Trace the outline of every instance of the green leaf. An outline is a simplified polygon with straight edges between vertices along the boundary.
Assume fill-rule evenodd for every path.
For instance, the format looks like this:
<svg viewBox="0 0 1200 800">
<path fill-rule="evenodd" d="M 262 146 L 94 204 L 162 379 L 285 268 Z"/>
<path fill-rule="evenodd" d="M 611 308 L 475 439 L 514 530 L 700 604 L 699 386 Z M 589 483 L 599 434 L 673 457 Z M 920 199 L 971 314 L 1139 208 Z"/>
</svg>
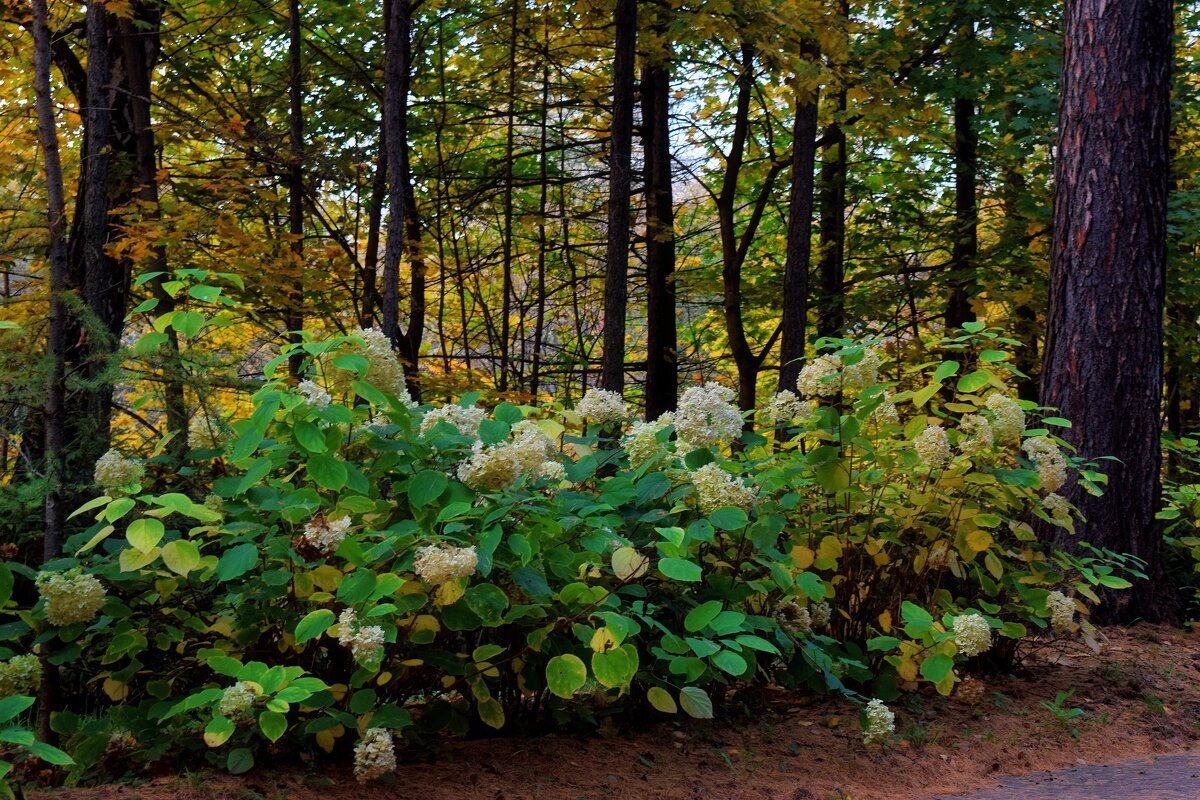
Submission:
<svg viewBox="0 0 1200 800">
<path fill-rule="evenodd" d="M 252 751 L 247 748 L 237 748 L 230 751 L 227 757 L 227 763 L 226 768 L 232 774 L 244 774 L 254 767 L 254 757 Z"/>
<path fill-rule="evenodd" d="M 11 695 L 0 700 L 0 722 L 6 722 L 15 717 L 23 711 L 32 706 L 35 701 L 33 697 L 17 695 Z"/>
<path fill-rule="evenodd" d="M 680 692 L 679 703 L 686 714 L 697 719 L 713 719 L 713 709 L 712 702 L 708 694 L 704 689 L 693 686 L 683 687 Z"/>
<path fill-rule="evenodd" d="M 164 564 L 172 571 L 182 576 L 186 576 L 199 566 L 201 558 L 198 546 L 193 541 L 180 539 L 170 542 L 163 547 L 161 553 Z"/>
<path fill-rule="evenodd" d="M 893 650 L 901 644 L 900 639 L 890 636 L 880 636 L 871 638 L 867 642 L 867 647 L 868 651 L 874 651 L 887 652 Z"/>
<path fill-rule="evenodd" d="M 724 671 L 734 676 L 739 676 L 746 672 L 747 667 L 747 663 L 743 657 L 729 650 L 723 650 L 710 658 L 711 662 Z"/>
<path fill-rule="evenodd" d="M 490 727 L 496 730 L 502 729 L 505 724 L 505 716 L 503 707 L 495 698 L 489 697 L 478 704 L 478 708 L 479 718 Z"/>
<path fill-rule="evenodd" d="M 655 709 L 663 713 L 672 714 L 677 713 L 677 705 L 673 697 L 664 689 L 655 685 L 647 691 L 647 699 Z"/>
<path fill-rule="evenodd" d="M 715 510 L 709 515 L 709 519 L 713 526 L 718 529 L 728 531 L 739 530 L 747 525 L 748 519 L 746 512 L 739 508 L 729 506 L 725 506 Z"/>
<path fill-rule="evenodd" d="M 921 661 L 920 675 L 933 683 L 941 682 L 953 669 L 954 663 L 952 657 L 939 653 L 927 657 Z"/>
<path fill-rule="evenodd" d="M 609 688 L 617 688 L 627 686 L 632 680 L 637 671 L 638 661 L 636 647 L 628 644 L 602 653 L 593 653 L 591 660 L 592 671 L 598 682 Z"/>
<path fill-rule="evenodd" d="M 657 565 L 660 572 L 669 579 L 685 582 L 697 582 L 701 580 L 702 571 L 699 565 L 682 558 L 661 558 Z"/>
<path fill-rule="evenodd" d="M 255 452 L 265 435 L 269 425 L 280 405 L 280 395 L 273 392 L 262 397 L 261 401 L 254 411 L 248 424 L 241 433 L 230 454 L 230 459 L 235 462 L 241 461 Z"/>
<path fill-rule="evenodd" d="M 811 600 L 818 602 L 824 599 L 825 595 L 825 586 L 818 574 L 810 572 L 805 572 L 796 577 L 796 585 L 800 587 Z"/>
<path fill-rule="evenodd" d="M 690 632 L 695 632 L 700 630 L 710 623 L 722 611 L 722 601 L 713 600 L 704 603 L 692 609 L 686 616 L 684 622 L 685 628 Z"/>
<path fill-rule="evenodd" d="M 381 391 L 370 384 L 362 381 L 351 381 L 351 387 L 354 392 L 369 403 L 378 406 L 384 406 L 388 405 L 387 396 Z"/>
<path fill-rule="evenodd" d="M 933 383 L 941 383 L 946 379 L 956 374 L 960 368 L 959 362 L 953 361 L 943 361 L 936 370 L 932 378 Z"/>
<path fill-rule="evenodd" d="M 509 603 L 507 595 L 498 587 L 489 583 L 470 587 L 466 592 L 464 598 L 468 608 L 478 616 L 485 626 L 495 627 L 503 623 L 503 613 Z"/>
<path fill-rule="evenodd" d="M 431 470 L 424 470 L 416 475 L 409 484 L 408 494 L 411 505 L 415 508 L 422 508 L 435 500 L 444 492 L 449 482 L 447 476 L 442 472 Z"/>
<path fill-rule="evenodd" d="M 308 420 L 301 420 L 294 425 L 293 434 L 298 444 L 310 453 L 317 454 L 325 453 L 327 449 L 325 438 L 320 429 L 312 422 Z"/>
<path fill-rule="evenodd" d="M 991 372 L 987 370 L 979 369 L 962 377 L 958 380 L 956 388 L 959 393 L 972 393 L 986 386 L 991 380 L 993 376 Z"/>
<path fill-rule="evenodd" d="M 307 464 L 307 472 L 309 477 L 318 485 L 330 491 L 337 491 L 345 487 L 348 477 L 348 473 L 344 463 L 331 456 L 322 454 L 317 454 L 310 457 Z"/>
<path fill-rule="evenodd" d="M 913 393 L 912 401 L 915 408 L 920 408 L 935 394 L 942 388 L 941 382 L 935 382 Z"/>
<path fill-rule="evenodd" d="M 986 328 L 986 324 L 978 321 L 967 321 L 962 324 L 961 328 L 969 333 L 978 333 L 982 331 Z"/>
<path fill-rule="evenodd" d="M 36 741 L 26 746 L 28 751 L 42 760 L 54 765 L 63 766 L 73 765 L 75 762 L 68 754 L 57 748 L 43 742 Z"/>
<path fill-rule="evenodd" d="M 231 548 L 222 555 L 217 564 L 216 575 L 219 581 L 228 581 L 241 576 L 253 568 L 258 561 L 258 548 L 252 543 L 242 543 Z"/>
<path fill-rule="evenodd" d="M 581 659 L 571 653 L 553 657 L 546 665 L 546 676 L 547 686 L 553 694 L 565 699 L 570 699 L 587 681 L 587 667 Z"/>
<path fill-rule="evenodd" d="M 979 361 L 986 363 L 991 363 L 1004 361 L 1011 357 L 1009 353 L 1002 351 L 989 349 L 982 351 L 979 355 Z"/>
<path fill-rule="evenodd" d="M 225 743 L 232 735 L 236 728 L 233 722 L 226 717 L 218 715 L 213 718 L 206 727 L 204 733 L 204 741 L 210 747 L 218 747 Z"/>
<path fill-rule="evenodd" d="M 264 710 L 259 716 L 258 722 L 259 726 L 263 733 L 270 741 L 275 742 L 286 732 L 287 726 L 287 721 L 284 715 L 274 711 Z"/>
<path fill-rule="evenodd" d="M 295 638 L 296 644 L 301 644 L 319 636 L 325 632 L 335 621 L 335 614 L 330 609 L 318 609 L 307 614 L 295 627 Z"/>
<path fill-rule="evenodd" d="M 165 531 L 163 523 L 157 519 L 144 517 L 134 521 L 127 527 L 126 538 L 130 545 L 143 553 L 151 551 L 163 538 Z"/>
<path fill-rule="evenodd" d="M 1112 575 L 1100 575 L 1097 579 L 1098 583 L 1106 587 L 1114 589 L 1126 589 L 1132 587 L 1132 582 Z"/>
</svg>

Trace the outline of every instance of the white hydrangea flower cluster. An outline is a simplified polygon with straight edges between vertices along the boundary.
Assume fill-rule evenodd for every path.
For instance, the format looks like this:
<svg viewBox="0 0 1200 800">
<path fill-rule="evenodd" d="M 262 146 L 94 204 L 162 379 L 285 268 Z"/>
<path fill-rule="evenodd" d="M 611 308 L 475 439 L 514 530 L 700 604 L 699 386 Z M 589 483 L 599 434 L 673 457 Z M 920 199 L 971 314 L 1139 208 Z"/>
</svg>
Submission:
<svg viewBox="0 0 1200 800">
<path fill-rule="evenodd" d="M 800 605 L 793 600 L 781 605 L 776 614 L 776 620 L 782 629 L 794 638 L 806 635 L 812 631 L 813 622 L 810 610 L 806 607 Z"/>
<path fill-rule="evenodd" d="M 378 660 L 381 655 L 385 641 L 385 632 L 381 626 L 361 625 L 353 608 L 346 608 L 339 616 L 338 621 L 339 631 L 337 637 L 339 644 L 351 650 L 355 660 L 366 663 L 372 663 Z"/>
<path fill-rule="evenodd" d="M 938 469 L 942 467 L 950 460 L 951 451 L 946 431 L 942 426 L 930 424 L 925 429 L 914 441 L 914 447 L 922 464 L 932 469 Z"/>
<path fill-rule="evenodd" d="M 136 737 L 126 729 L 117 729 L 110 733 L 105 753 L 109 755 L 115 755 L 128 753 L 134 750 L 138 744 Z"/>
<path fill-rule="evenodd" d="M 575 410 L 583 417 L 601 425 L 605 425 L 622 421 L 627 413 L 625 401 L 620 393 L 599 388 L 590 388 L 575 406 Z"/>
<path fill-rule="evenodd" d="M 960 422 L 960 431 L 966 435 L 959 445 L 960 452 L 969 457 L 974 455 L 991 453 L 994 445 L 994 436 L 992 428 L 987 419 L 978 414 L 966 414 Z"/>
<path fill-rule="evenodd" d="M 45 611 L 47 619 L 53 626 L 64 626 L 92 621 L 104 604 L 106 593 L 104 587 L 96 577 L 82 572 L 79 567 L 63 572 L 38 572 L 36 583 L 39 593 L 45 600 Z"/>
<path fill-rule="evenodd" d="M 1046 600 L 1046 608 L 1050 612 L 1051 624 L 1054 631 L 1061 634 L 1069 632 L 1073 623 L 1076 610 L 1075 601 L 1059 591 L 1055 590 L 1050 592 Z"/>
<path fill-rule="evenodd" d="M 992 646 L 992 635 L 990 625 L 981 615 L 973 613 L 954 616 L 952 626 L 955 640 L 957 644 L 959 653 L 966 657 L 972 657 L 985 652 Z"/>
<path fill-rule="evenodd" d="M 895 730 L 895 715 L 880 699 L 873 699 L 867 703 L 865 711 L 866 722 L 863 731 L 863 739 L 865 745 L 883 744 Z"/>
<path fill-rule="evenodd" d="M 257 689 L 247 681 L 241 681 L 225 689 L 218 703 L 218 713 L 228 719 L 235 720 L 243 716 L 253 704 L 257 696 Z"/>
<path fill-rule="evenodd" d="M 691 480 L 698 493 L 700 510 L 706 515 L 723 506 L 734 506 L 750 513 L 757 495 L 754 488 L 745 486 L 740 479 L 722 469 L 715 463 L 710 462 L 691 473 Z"/>
<path fill-rule="evenodd" d="M 986 406 L 993 416 L 991 425 L 996 439 L 1002 443 L 1018 443 L 1025 429 L 1025 414 L 1017 400 L 999 393 L 993 393 L 986 398 Z"/>
<path fill-rule="evenodd" d="M 377 328 L 358 329 L 354 334 L 364 341 L 361 345 L 355 344 L 353 351 L 365 358 L 368 363 L 367 378 L 374 386 L 396 397 L 404 407 L 415 408 L 416 404 L 411 398 L 403 368 L 386 335 Z"/>
<path fill-rule="evenodd" d="M 439 586 L 454 580 L 473 575 L 477 569 L 478 557 L 475 547 L 462 547 L 441 543 L 435 545 L 423 546 L 417 550 L 413 565 L 414 572 L 427 583 L 434 586 Z"/>
<path fill-rule="evenodd" d="M 139 484 L 144 474 L 144 468 L 141 463 L 133 459 L 128 459 L 116 450 L 110 449 L 99 458 L 95 464 L 94 473 L 94 483 L 102 489 L 115 489 Z"/>
<path fill-rule="evenodd" d="M 307 404 L 315 408 L 323 408 L 328 406 L 332 400 L 331 395 L 321 386 L 311 380 L 303 380 L 296 387 L 296 391 L 304 397 Z"/>
<path fill-rule="evenodd" d="M 474 406 L 464 408 L 458 405 L 448 404 L 427 411 L 423 417 L 420 426 L 420 432 L 423 437 L 440 422 L 446 422 L 457 430 L 461 434 L 478 440 L 480 427 L 487 414 L 485 409 Z"/>
<path fill-rule="evenodd" d="M 36 693 L 41 681 L 42 669 L 39 657 L 34 654 L 25 654 L 12 657 L 7 661 L 0 663 L 0 697 L 7 697 L 13 695 L 31 695 Z"/>
<path fill-rule="evenodd" d="M 810 605 L 812 624 L 814 628 L 823 629 L 828 628 L 832 619 L 832 609 L 829 603 L 825 602 L 820 602 Z"/>
<path fill-rule="evenodd" d="M 188 430 L 188 444 L 195 449 L 220 450 L 226 445 L 229 439 L 228 429 L 220 419 L 206 414 L 197 414 L 190 419 Z"/>
<path fill-rule="evenodd" d="M 351 525 L 350 517 L 344 517 L 334 520 L 329 520 L 323 514 L 319 514 L 306 524 L 303 535 L 305 542 L 315 550 L 327 556 L 333 555 L 346 536 Z"/>
<path fill-rule="evenodd" d="M 842 378 L 843 388 L 854 391 L 860 391 L 878 383 L 879 371 L 882 363 L 878 352 L 873 348 L 865 348 L 861 359 L 856 363 L 842 366 Z"/>
<path fill-rule="evenodd" d="M 476 442 L 471 456 L 459 464 L 457 471 L 458 478 L 472 488 L 477 490 L 500 490 L 507 489 L 523 477 L 561 481 L 565 476 L 565 470 L 558 460 L 554 441 L 533 421 L 523 420 L 512 427 L 512 440 L 486 447 L 480 442 Z"/>
<path fill-rule="evenodd" d="M 741 434 L 743 423 L 741 412 L 733 403 L 734 391 L 711 380 L 702 386 L 689 386 L 680 398 L 674 421 L 677 436 L 684 449 L 690 450 L 703 447 L 712 447 L 736 438 Z"/>
<path fill-rule="evenodd" d="M 873 409 L 868 418 L 868 421 L 878 426 L 882 426 L 899 424 L 900 420 L 899 413 L 894 401 L 892 392 L 887 392 L 884 397 L 883 401 Z"/>
<path fill-rule="evenodd" d="M 1061 495 L 1054 493 L 1049 493 L 1042 501 L 1043 508 L 1048 512 L 1054 522 L 1063 525 L 1069 524 L 1071 519 L 1071 504 Z"/>
<path fill-rule="evenodd" d="M 658 458 L 665 456 L 667 452 L 663 446 L 657 439 L 657 434 L 674 423 L 674 413 L 666 412 L 656 420 L 652 421 L 634 423 L 630 430 L 622 440 L 622 444 L 628 455 L 631 467 L 635 469 Z"/>
<path fill-rule="evenodd" d="M 842 391 L 842 377 L 833 378 L 842 372 L 842 363 L 840 357 L 832 355 L 820 355 L 802 369 L 797 380 L 797 388 L 804 397 L 831 397 L 837 395 Z"/>
<path fill-rule="evenodd" d="M 1046 437 L 1036 437 L 1025 440 L 1022 446 L 1027 455 L 1036 464 L 1041 488 L 1050 493 L 1056 492 L 1066 482 L 1067 468 L 1066 461 L 1059 447 Z"/>
<path fill-rule="evenodd" d="M 793 391 L 783 390 L 773 396 L 764 410 L 764 415 L 767 421 L 776 424 L 790 423 L 799 418 L 808 418 L 813 413 L 811 404 L 800 399 Z"/>
<path fill-rule="evenodd" d="M 354 748 L 354 771 L 356 779 L 364 783 L 395 771 L 397 765 L 393 738 L 391 732 L 383 728 L 368 728 Z"/>
</svg>

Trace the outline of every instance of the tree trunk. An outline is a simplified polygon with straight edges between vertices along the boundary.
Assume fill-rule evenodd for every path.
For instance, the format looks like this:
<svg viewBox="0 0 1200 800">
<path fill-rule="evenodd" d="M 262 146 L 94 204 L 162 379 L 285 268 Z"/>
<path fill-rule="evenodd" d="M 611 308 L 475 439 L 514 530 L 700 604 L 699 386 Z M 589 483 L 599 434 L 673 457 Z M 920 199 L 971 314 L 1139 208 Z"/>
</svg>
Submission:
<svg viewBox="0 0 1200 800">
<path fill-rule="evenodd" d="M 290 294 L 286 323 L 289 341 L 297 345 L 303 341 L 302 329 L 304 324 L 303 305 L 304 300 L 303 281 L 305 272 L 303 257 L 304 209 L 304 139 L 302 64 L 302 39 L 299 0 L 288 0 L 289 28 L 288 68 L 289 72 L 289 152 L 288 179 L 290 252 L 297 275 L 295 285 Z M 305 357 L 304 352 L 298 349 L 289 357 L 289 370 L 293 377 L 299 377 Z"/>
<path fill-rule="evenodd" d="M 963 323 L 977 319 L 970 301 L 977 292 L 975 262 L 978 250 L 978 214 L 977 199 L 978 135 L 975 129 L 975 109 L 974 98 L 964 91 L 963 96 L 956 97 L 953 104 L 954 130 L 955 210 L 955 223 L 950 270 L 947 278 L 948 291 L 944 321 L 946 331 L 962 327 Z M 968 21 L 961 29 L 961 43 L 966 50 L 975 42 L 974 24 Z M 967 75 L 960 65 L 956 76 L 961 85 Z"/>
<path fill-rule="evenodd" d="M 796 93 L 791 164 L 791 183 L 785 259 L 781 329 L 779 391 L 795 391 L 804 356 L 810 271 L 816 138 L 818 110 L 818 90 L 816 86 Z"/>
<path fill-rule="evenodd" d="M 647 354 L 644 395 L 646 419 L 651 420 L 676 409 L 678 398 L 678 372 L 675 278 L 675 243 L 670 130 L 670 51 L 664 43 L 662 52 L 647 52 L 642 75 L 642 131 L 646 204 Z M 656 37 L 665 43 L 668 29 L 665 8 L 656 7 L 654 24 Z"/>
<path fill-rule="evenodd" d="M 819 265 L 820 285 L 817 300 L 817 337 L 836 337 L 842 335 L 844 327 L 844 271 L 847 153 L 846 135 L 838 121 L 847 109 L 847 95 L 843 88 L 837 95 L 836 117 L 823 138 L 828 142 L 822 162 L 820 178 L 819 209 L 820 224 L 819 229 Z"/>
<path fill-rule="evenodd" d="M 1077 539 L 1144 559 L 1149 580 L 1111 597 L 1102 614 L 1110 621 L 1179 621 L 1181 608 L 1163 573 L 1160 529 L 1154 518 L 1160 502 L 1163 313 L 1166 235 L 1172 8 L 1168 0 L 1115 4 L 1099 0 L 1067 0 L 1062 92 L 1055 173 L 1056 189 L 1047 336 L 1041 387 L 1041 400 L 1075 423 L 1065 436 L 1085 459 L 1114 456 L 1120 461 L 1102 462 L 1109 477 L 1108 489 L 1097 499 L 1075 484 L 1064 492 L 1086 518 Z"/>
<path fill-rule="evenodd" d="M 512 262 L 513 258 L 514 150 L 515 143 L 517 76 L 517 52 L 520 0 L 512 0 L 510 11 L 508 78 L 508 102 L 504 164 L 502 254 L 502 293 L 500 330 L 500 360 L 498 382 L 498 389 L 502 392 L 507 390 L 511 367 L 510 358 L 511 338 L 510 334 L 511 302 L 513 290 Z"/>
<path fill-rule="evenodd" d="M 600 386 L 610 391 L 623 392 L 630 225 L 631 162 L 637 22 L 637 0 L 616 0 L 615 19 L 615 48 L 613 70 L 613 109 L 611 121 L 606 263 L 603 315 L 603 335 Z"/>
</svg>

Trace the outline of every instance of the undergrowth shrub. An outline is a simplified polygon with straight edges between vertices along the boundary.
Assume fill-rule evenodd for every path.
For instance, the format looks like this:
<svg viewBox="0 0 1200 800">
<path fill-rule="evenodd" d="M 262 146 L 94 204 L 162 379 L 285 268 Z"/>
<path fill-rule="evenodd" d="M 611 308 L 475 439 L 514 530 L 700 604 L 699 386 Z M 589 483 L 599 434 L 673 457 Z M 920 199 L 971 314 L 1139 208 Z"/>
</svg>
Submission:
<svg viewBox="0 0 1200 800">
<path fill-rule="evenodd" d="M 296 386 L 281 368 L 290 351 L 270 363 L 247 418 L 196 417 L 186 473 L 190 494 L 145 484 L 147 472 L 118 453 L 104 457 L 94 477 L 105 492 L 75 512 L 94 520 L 40 576 L 14 565 L 18 579 L 36 581 L 42 597 L 31 609 L 8 603 L 7 658 L 38 648 L 60 670 L 71 709 L 53 716 L 77 771 L 200 752 L 234 772 L 246 771 L 263 752 L 354 753 L 360 778 L 384 774 L 394 762 L 394 740 L 417 742 L 435 733 L 606 723 L 618 711 L 709 717 L 735 690 L 771 686 L 889 699 L 926 685 L 949 695 L 972 658 L 1012 656 L 1014 644 L 1035 631 L 1092 636 L 1087 614 L 1097 586 L 1123 588 L 1137 565 L 1115 553 L 1072 556 L 1040 544 L 1034 526 L 1074 527 L 1075 511 L 1054 491 L 1068 479 L 1100 492 L 1101 475 L 1076 459 L 1052 431 L 1070 424 L 1011 398 L 1006 340 L 982 327 L 936 344 L 927 364 L 894 365 L 877 345 L 829 340 L 792 391 L 776 396 L 746 431 L 730 390 L 715 383 L 687 387 L 676 413 L 651 421 L 629 421 L 622 398 L 593 392 L 576 411 L 505 404 L 484 411 L 472 395 L 437 409 L 412 404 L 392 353 L 374 332 L 300 344 L 308 377 Z"/>
</svg>

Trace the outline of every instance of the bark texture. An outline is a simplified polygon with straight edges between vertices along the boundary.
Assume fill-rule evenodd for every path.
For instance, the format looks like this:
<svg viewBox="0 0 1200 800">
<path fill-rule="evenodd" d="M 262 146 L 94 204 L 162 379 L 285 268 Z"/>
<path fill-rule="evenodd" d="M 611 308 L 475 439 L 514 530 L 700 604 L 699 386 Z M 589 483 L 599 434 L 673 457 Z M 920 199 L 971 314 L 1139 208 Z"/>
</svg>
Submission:
<svg viewBox="0 0 1200 800">
<path fill-rule="evenodd" d="M 797 96 L 793 127 L 789 213 L 786 244 L 780 352 L 780 372 L 778 391 L 795 391 L 805 350 L 811 252 L 818 97 L 815 89 Z"/>
<path fill-rule="evenodd" d="M 1081 540 L 1146 559 L 1149 580 L 1111 598 L 1103 613 L 1110 621 L 1178 620 L 1179 607 L 1162 574 L 1161 531 L 1155 521 L 1160 492 L 1160 443 L 1163 376 L 1163 319 L 1166 237 L 1172 8 L 1169 0 L 1111 3 L 1104 0 L 1067 0 L 1058 150 L 1047 342 L 1043 362 L 1041 400 L 1074 422 L 1066 437 L 1086 459 L 1115 456 L 1119 462 L 1102 462 L 1111 482 L 1103 497 L 1092 497 L 1075 484 L 1064 491 L 1087 519 L 1067 545 Z"/>
</svg>

